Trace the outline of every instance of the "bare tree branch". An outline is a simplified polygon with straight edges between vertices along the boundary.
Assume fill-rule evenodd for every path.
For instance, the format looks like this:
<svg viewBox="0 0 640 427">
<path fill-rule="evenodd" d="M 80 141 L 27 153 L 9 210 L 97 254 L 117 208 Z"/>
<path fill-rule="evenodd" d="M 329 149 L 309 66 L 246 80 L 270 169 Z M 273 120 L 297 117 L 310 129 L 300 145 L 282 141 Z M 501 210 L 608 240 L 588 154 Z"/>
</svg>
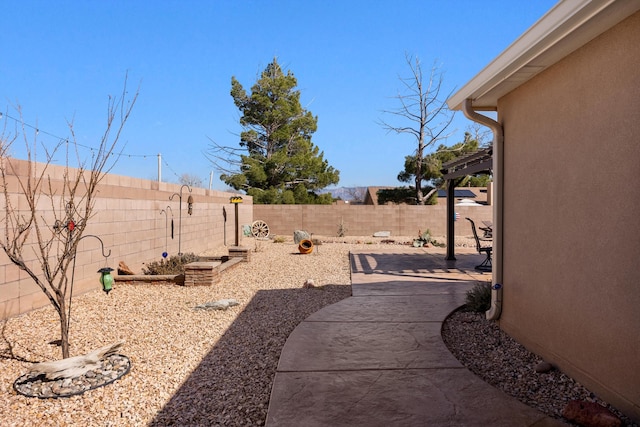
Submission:
<svg viewBox="0 0 640 427">
<path fill-rule="evenodd" d="M 452 93 L 451 91 L 444 99 L 440 96 L 443 83 L 443 77 L 435 63 L 432 67 L 427 82 L 424 81 L 423 76 L 422 66 L 418 58 L 405 54 L 405 59 L 410 71 L 410 77 L 399 78 L 405 90 L 394 97 L 400 106 L 392 110 L 383 110 L 384 113 L 393 117 L 398 121 L 393 123 L 382 119 L 377 123 L 388 132 L 393 132 L 397 134 L 409 134 L 416 140 L 416 147 L 415 154 L 416 160 L 415 187 L 417 204 L 424 204 L 428 199 L 431 193 L 425 195 L 422 190 L 422 182 L 424 178 L 424 173 L 422 165 L 428 148 L 433 146 L 439 141 L 448 138 L 452 133 L 447 131 L 453 120 L 455 114 L 447 108 L 446 100 Z"/>
<path fill-rule="evenodd" d="M 0 182 L 6 210 L 0 216 L 0 222 L 4 223 L 4 234 L 0 240 L 0 246 L 15 265 L 26 273 L 40 288 L 59 315 L 63 358 L 69 357 L 69 321 L 73 284 L 69 278 L 69 270 L 76 255 L 77 248 L 89 221 L 93 217 L 97 186 L 117 161 L 116 147 L 137 98 L 138 92 L 128 98 L 126 77 L 122 93 L 119 97 L 109 97 L 107 112 L 106 128 L 87 168 L 79 155 L 73 123 L 68 121 L 72 141 L 61 141 L 51 148 L 45 148 L 45 162 L 37 163 L 37 131 L 29 141 L 20 107 L 15 108 L 19 111 L 21 125 L 14 133 L 8 132 L 6 126 L 0 137 Z M 9 157 L 8 150 L 17 139 L 21 133 L 26 149 L 26 174 L 17 169 L 18 161 Z M 53 157 L 65 145 L 66 163 L 61 181 L 53 179 L 49 171 Z M 70 153 L 74 154 L 78 165 L 75 169 L 70 163 Z"/>
</svg>

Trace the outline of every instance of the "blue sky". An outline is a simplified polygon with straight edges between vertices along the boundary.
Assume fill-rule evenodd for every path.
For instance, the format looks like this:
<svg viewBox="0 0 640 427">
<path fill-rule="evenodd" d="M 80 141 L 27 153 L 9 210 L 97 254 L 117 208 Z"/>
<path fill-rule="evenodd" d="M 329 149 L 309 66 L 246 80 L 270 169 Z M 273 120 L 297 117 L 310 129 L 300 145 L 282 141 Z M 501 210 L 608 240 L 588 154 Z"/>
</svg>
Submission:
<svg viewBox="0 0 640 427">
<path fill-rule="evenodd" d="M 162 181 L 176 182 L 183 172 L 199 176 L 208 188 L 210 172 L 214 172 L 213 189 L 227 188 L 204 155 L 212 139 L 223 145 L 238 146 L 239 114 L 229 93 L 231 77 L 235 76 L 248 91 L 273 57 L 296 76 L 302 104 L 318 118 L 318 129 L 313 138 L 331 165 L 340 171 L 340 186 L 399 186 L 396 176 L 403 167 L 404 157 L 415 150 L 415 142 L 406 136 L 388 133 L 376 123 L 385 117 L 381 111 L 398 107 L 393 97 L 403 88 L 399 78 L 410 76 L 404 53 L 419 57 L 426 71 L 436 62 L 444 74 L 443 90 L 446 94 L 460 88 L 557 3 L 553 0 L 330 0 L 323 1 L 257 0 L 54 1 L 27 0 L 4 2 L 0 18 L 4 41 L 0 45 L 0 107 L 11 130 L 14 124 L 6 115 L 17 117 L 15 106 L 21 106 L 25 122 L 41 130 L 38 137 L 42 144 L 51 145 L 70 136 L 66 121 L 73 120 L 78 144 L 95 148 L 104 130 L 108 95 L 120 95 L 127 72 L 130 93 L 139 86 L 139 97 L 122 138 L 125 154 L 112 172 L 147 179 L 157 179 L 157 153 L 162 153 Z M 451 129 L 456 131 L 447 142 L 447 146 L 460 141 L 469 122 L 459 112 Z M 22 150 L 16 145 L 15 156 L 20 158 Z"/>
</svg>

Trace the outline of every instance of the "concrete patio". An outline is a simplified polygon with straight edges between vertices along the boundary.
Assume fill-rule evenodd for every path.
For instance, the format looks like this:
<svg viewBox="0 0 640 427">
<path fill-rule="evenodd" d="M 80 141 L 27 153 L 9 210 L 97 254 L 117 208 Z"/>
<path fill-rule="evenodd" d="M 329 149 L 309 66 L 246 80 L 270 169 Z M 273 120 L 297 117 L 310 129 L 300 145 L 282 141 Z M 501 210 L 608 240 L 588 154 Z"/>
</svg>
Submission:
<svg viewBox="0 0 640 427">
<path fill-rule="evenodd" d="M 474 251 L 458 249 L 456 261 L 445 261 L 445 251 L 437 248 L 418 249 L 401 246 L 390 246 L 383 250 L 362 250 L 351 254 L 352 282 L 352 296 L 315 313 L 299 325 L 289 337 L 282 352 L 273 385 L 266 425 L 271 426 L 463 426 L 558 426 L 564 424 L 520 402 L 489 385 L 462 366 L 447 349 L 439 333 L 446 316 L 464 303 L 465 294 L 476 282 L 491 280 L 490 274 L 480 274 L 473 268 L 484 259 Z"/>
</svg>

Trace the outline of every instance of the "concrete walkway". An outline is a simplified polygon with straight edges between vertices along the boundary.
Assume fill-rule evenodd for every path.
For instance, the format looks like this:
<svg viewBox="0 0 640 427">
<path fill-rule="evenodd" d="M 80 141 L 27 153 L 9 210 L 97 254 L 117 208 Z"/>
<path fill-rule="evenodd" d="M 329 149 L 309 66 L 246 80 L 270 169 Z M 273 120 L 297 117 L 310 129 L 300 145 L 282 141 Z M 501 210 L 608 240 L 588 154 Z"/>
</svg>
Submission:
<svg viewBox="0 0 640 427">
<path fill-rule="evenodd" d="M 363 250 L 351 254 L 352 278 L 352 297 L 322 309 L 303 321 L 291 334 L 283 349 L 274 381 L 266 424 L 270 426 L 312 427 L 317 426 L 553 426 L 565 425 L 521 403 L 484 382 L 461 365 L 451 354 L 442 341 L 440 332 L 442 324 L 448 314 L 464 303 L 465 293 L 478 281 L 491 280 L 490 274 L 480 274 L 473 269 L 484 257 L 469 251 L 456 254 L 457 261 L 446 262 L 444 251 L 433 248 L 421 249 L 391 246 L 383 251 Z"/>
</svg>

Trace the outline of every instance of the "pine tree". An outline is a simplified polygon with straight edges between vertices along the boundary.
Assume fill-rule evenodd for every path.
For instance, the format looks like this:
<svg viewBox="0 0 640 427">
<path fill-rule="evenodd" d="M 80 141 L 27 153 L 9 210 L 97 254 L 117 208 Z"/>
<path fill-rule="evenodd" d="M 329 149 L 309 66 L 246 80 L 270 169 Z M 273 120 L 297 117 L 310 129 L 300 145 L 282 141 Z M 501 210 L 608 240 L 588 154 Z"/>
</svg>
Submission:
<svg viewBox="0 0 640 427">
<path fill-rule="evenodd" d="M 284 73 L 275 58 L 262 73 L 259 80 L 252 86 L 250 96 L 234 76 L 231 81 L 231 96 L 242 114 L 240 121 L 243 130 L 240 135 L 240 145 L 242 152 L 237 157 L 237 170 L 221 174 L 221 179 L 236 190 L 244 190 L 249 195 L 253 196 L 254 203 L 270 204 L 287 203 L 332 203 L 330 194 L 317 195 L 316 191 L 339 182 L 339 172 L 329 165 L 322 152 L 312 143 L 312 135 L 317 129 L 317 118 L 300 105 L 300 91 L 296 90 L 297 81 L 291 71 Z M 232 152 L 224 147 L 215 146 L 213 151 Z"/>
</svg>

